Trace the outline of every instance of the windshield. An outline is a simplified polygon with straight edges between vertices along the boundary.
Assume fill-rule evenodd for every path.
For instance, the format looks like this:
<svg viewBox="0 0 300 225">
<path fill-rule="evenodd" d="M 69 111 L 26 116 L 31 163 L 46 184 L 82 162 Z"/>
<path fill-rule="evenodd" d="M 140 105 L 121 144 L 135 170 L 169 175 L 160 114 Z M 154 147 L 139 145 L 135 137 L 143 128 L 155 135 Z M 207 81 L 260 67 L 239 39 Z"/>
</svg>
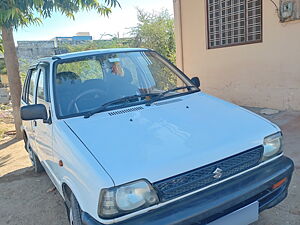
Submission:
<svg viewBox="0 0 300 225">
<path fill-rule="evenodd" d="M 187 86 L 190 87 L 194 85 L 184 76 L 178 72 L 175 68 L 156 53 L 151 51 L 141 51 L 137 52 L 128 52 L 108 54 L 102 54 L 84 57 L 61 60 L 56 63 L 55 86 L 54 90 L 56 102 L 56 110 L 59 118 L 64 118 L 83 114 L 89 112 L 109 103 L 109 107 L 123 107 L 129 104 L 140 104 L 148 101 L 165 92 L 164 98 L 179 95 L 177 94 L 188 93 L 199 89 L 195 87 L 189 88 L 179 88 Z M 142 96 L 139 98 L 125 98 L 131 96 Z M 124 100 L 124 97 L 126 101 L 115 101 L 119 99 Z M 175 91 L 166 92 L 173 89 Z"/>
</svg>

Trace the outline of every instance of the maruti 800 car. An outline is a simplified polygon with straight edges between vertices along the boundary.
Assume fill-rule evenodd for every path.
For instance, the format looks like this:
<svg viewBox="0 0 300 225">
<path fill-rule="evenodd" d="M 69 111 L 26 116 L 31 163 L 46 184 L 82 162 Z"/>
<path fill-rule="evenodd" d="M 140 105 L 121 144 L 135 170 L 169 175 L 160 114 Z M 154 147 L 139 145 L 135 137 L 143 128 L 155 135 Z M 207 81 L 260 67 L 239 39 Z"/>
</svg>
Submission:
<svg viewBox="0 0 300 225">
<path fill-rule="evenodd" d="M 107 49 L 65 54 L 41 59 L 30 68 L 23 88 L 21 113 L 25 144 L 36 172 L 45 170 L 64 200 L 67 209 L 69 220 L 71 225 L 132 224 L 160 225 L 167 224 L 231 224 L 249 224 L 257 220 L 260 212 L 276 205 L 286 197 L 294 166 L 292 160 L 283 155 L 282 133 L 279 127 L 265 119 L 243 108 L 209 95 L 199 90 L 200 82 L 197 77 L 190 79 L 170 62 L 153 50 L 143 49 Z"/>
</svg>

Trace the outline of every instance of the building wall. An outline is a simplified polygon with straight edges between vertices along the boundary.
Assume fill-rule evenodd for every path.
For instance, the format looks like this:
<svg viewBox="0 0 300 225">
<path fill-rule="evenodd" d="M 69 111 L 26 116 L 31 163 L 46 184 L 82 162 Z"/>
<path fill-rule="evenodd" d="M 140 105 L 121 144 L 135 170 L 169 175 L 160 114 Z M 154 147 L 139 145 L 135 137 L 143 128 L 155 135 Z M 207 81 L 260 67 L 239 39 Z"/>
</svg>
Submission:
<svg viewBox="0 0 300 225">
<path fill-rule="evenodd" d="M 87 38 L 83 36 L 83 39 L 84 40 L 74 40 L 69 41 L 65 38 L 66 39 L 61 40 L 58 38 L 53 39 L 55 40 L 45 41 L 18 41 L 17 44 L 17 53 L 19 60 L 20 64 L 30 64 L 38 59 L 45 57 L 54 56 L 52 55 L 67 53 L 67 51 L 64 47 L 65 44 L 74 45 L 82 44 L 85 43 L 91 40 L 85 40 L 84 39 L 88 39 Z"/>
<path fill-rule="evenodd" d="M 17 44 L 17 51 L 18 57 L 21 62 L 24 61 L 28 61 L 29 63 L 40 58 L 54 55 L 55 53 L 54 41 L 18 41 Z"/>
<path fill-rule="evenodd" d="M 207 49 L 206 0 L 174 0 L 175 21 L 177 53 L 177 64 L 189 77 L 199 76 L 201 81 L 201 89 L 205 92 L 221 98 L 241 105 L 273 108 L 283 110 L 300 110 L 300 21 L 284 23 L 280 23 L 274 6 L 270 0 L 263 0 L 263 43 L 245 45 L 215 49 Z M 279 0 L 274 1 L 279 5 Z"/>
</svg>

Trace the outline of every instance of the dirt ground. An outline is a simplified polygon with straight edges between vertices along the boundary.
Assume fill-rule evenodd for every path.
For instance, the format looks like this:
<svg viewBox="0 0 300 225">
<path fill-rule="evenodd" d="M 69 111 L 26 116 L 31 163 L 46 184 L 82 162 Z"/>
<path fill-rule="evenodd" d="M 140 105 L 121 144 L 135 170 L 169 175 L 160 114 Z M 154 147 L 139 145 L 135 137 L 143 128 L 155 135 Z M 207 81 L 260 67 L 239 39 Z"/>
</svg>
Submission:
<svg viewBox="0 0 300 225">
<path fill-rule="evenodd" d="M 45 173 L 37 175 L 32 170 L 30 162 L 27 152 L 24 150 L 22 141 L 17 141 L 8 135 L 4 136 L 0 142 L 0 225 L 67 225 L 68 223 L 64 206 L 63 201 L 58 192 L 54 190 L 51 182 Z M 285 154 L 293 159 L 295 163 L 295 172 L 289 190 L 289 195 L 284 201 L 274 208 L 264 211 L 260 216 L 260 220 L 253 225 L 300 225 L 300 150 L 298 146 L 300 146 L 300 112 L 281 112 L 271 116 L 264 116 L 279 125 L 283 130 L 285 137 Z M 251 108 L 258 113 L 260 109 Z M 1 120 L 0 122 L 0 130 L 1 128 Z"/>
<path fill-rule="evenodd" d="M 254 224 L 257 225 L 300 225 L 300 160 L 300 112 L 281 112 L 271 116 L 261 115 L 277 124 L 282 130 L 284 135 L 284 147 L 285 155 L 293 159 L 295 165 L 295 169 L 291 183 L 289 188 L 289 192 L 288 196 L 285 200 L 275 207 L 271 209 L 265 211 L 261 213 L 259 221 Z M 252 108 L 252 110 L 258 113 L 261 110 Z"/>
</svg>

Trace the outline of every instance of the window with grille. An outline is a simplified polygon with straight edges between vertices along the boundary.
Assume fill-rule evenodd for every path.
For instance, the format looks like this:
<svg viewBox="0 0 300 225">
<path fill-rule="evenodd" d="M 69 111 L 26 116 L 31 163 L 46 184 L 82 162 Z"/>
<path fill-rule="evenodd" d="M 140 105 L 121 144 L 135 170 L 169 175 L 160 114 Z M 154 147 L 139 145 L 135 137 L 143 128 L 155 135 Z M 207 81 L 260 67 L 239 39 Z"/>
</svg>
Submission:
<svg viewBox="0 0 300 225">
<path fill-rule="evenodd" d="M 208 34 L 208 48 L 214 48 L 230 46 L 258 42 L 262 42 L 262 0 L 207 0 Z"/>
</svg>

